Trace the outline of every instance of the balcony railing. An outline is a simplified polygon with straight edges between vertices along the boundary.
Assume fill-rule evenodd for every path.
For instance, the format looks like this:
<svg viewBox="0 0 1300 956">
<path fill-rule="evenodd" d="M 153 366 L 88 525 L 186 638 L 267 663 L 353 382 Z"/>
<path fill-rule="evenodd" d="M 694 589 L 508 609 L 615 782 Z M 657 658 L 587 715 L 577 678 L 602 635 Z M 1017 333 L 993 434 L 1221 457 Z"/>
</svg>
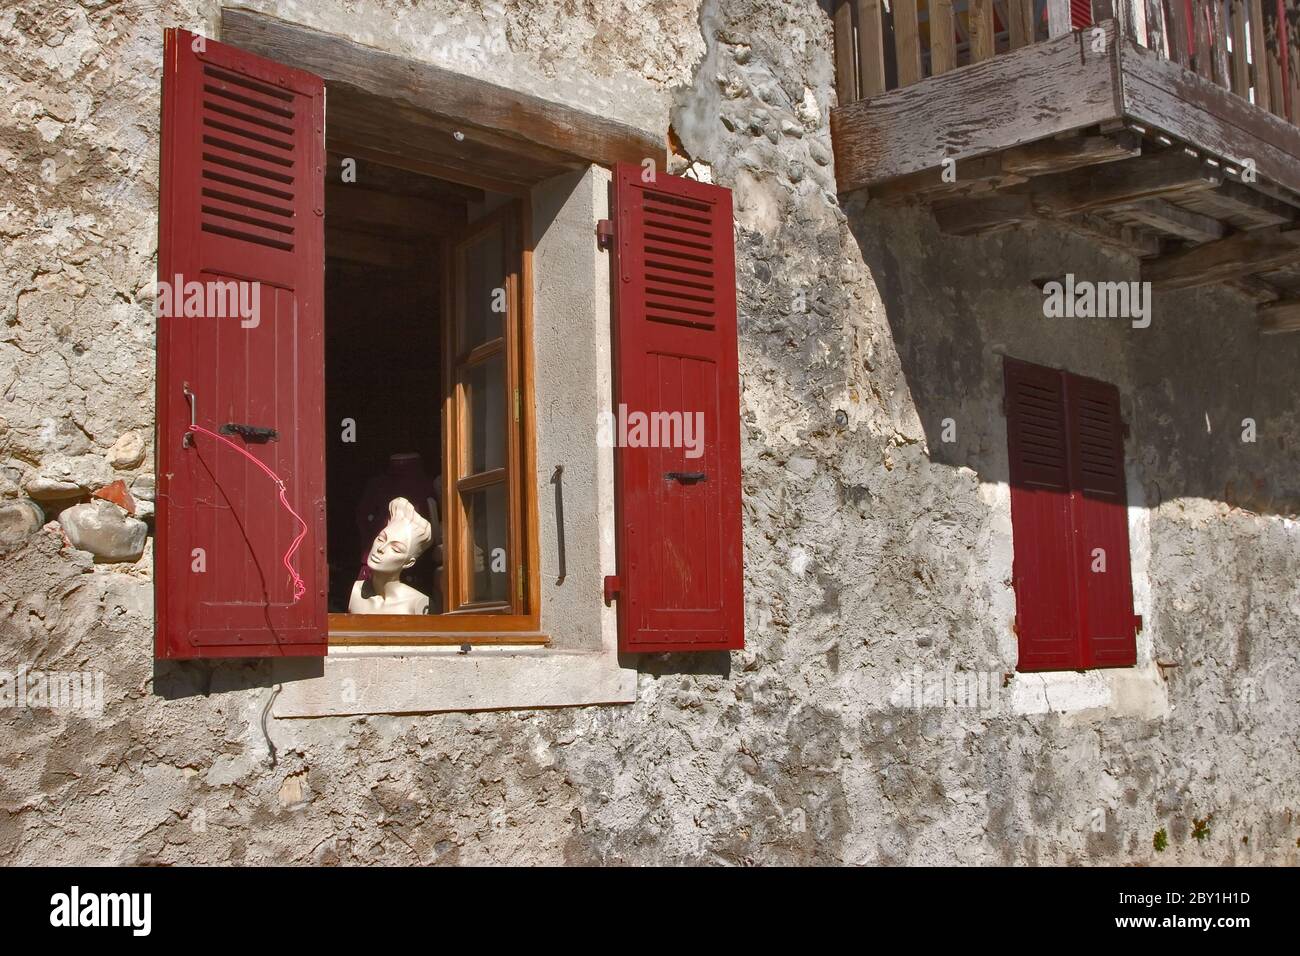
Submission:
<svg viewBox="0 0 1300 956">
<path fill-rule="evenodd" d="M 891 0 L 841 0 L 835 7 L 836 85 L 841 106 L 904 86 L 1114 18 L 1130 40 L 1292 123 L 1300 124 L 1300 0 Z"/>
<path fill-rule="evenodd" d="M 1273 332 L 1300 330 L 1300 0 L 890 0 L 850 0 L 835 8 L 836 62 L 840 104 L 830 112 L 839 192 L 864 195 L 873 202 L 928 205 L 943 232 L 969 237 L 1045 220 L 1140 258 L 1143 278 L 1164 289 L 1222 284 L 1258 302 L 1262 327 Z"/>
</svg>

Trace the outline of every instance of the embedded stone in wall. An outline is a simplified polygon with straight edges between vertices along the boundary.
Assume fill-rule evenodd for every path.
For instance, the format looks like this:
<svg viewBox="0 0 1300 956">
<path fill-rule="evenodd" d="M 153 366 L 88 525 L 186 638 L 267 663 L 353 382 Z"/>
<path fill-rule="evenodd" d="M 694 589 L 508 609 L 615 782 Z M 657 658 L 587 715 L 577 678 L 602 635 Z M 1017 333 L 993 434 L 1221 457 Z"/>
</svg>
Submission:
<svg viewBox="0 0 1300 956">
<path fill-rule="evenodd" d="M 60 514 L 59 521 L 67 538 L 74 548 L 90 552 L 97 563 L 136 562 L 143 554 L 147 536 L 147 527 L 144 522 L 127 514 L 122 508 L 110 501 L 101 499 L 75 505 Z"/>
<path fill-rule="evenodd" d="M 119 505 L 128 515 L 135 515 L 137 511 L 137 505 L 123 480 L 119 479 L 93 492 L 92 497 L 109 501 Z"/>
<path fill-rule="evenodd" d="M 112 447 L 107 456 L 109 464 L 116 470 L 127 470 L 137 467 L 143 462 L 145 455 L 145 443 L 143 438 L 138 432 L 129 431 L 121 435 Z"/>
<path fill-rule="evenodd" d="M 29 499 L 20 499 L 0 504 L 0 554 L 5 554 L 20 545 L 44 524 L 45 518 L 43 511 L 37 503 Z"/>
<path fill-rule="evenodd" d="M 145 474 L 135 478 L 130 487 L 130 492 L 135 502 L 135 513 L 138 518 L 147 519 L 153 516 L 155 512 L 155 477 L 151 474 Z"/>
<path fill-rule="evenodd" d="M 57 456 L 42 465 L 38 473 L 27 480 L 24 489 L 31 498 L 41 502 L 78 497 L 112 481 L 112 475 L 104 459 L 98 455 L 87 454 L 78 456 Z"/>
</svg>

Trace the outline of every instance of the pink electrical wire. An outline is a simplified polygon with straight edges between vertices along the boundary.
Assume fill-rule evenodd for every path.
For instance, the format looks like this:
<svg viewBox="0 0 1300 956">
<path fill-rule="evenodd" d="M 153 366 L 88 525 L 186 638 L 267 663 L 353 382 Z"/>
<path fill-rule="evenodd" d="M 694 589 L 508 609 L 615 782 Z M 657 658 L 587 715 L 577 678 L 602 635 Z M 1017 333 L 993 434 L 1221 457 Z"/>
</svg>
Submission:
<svg viewBox="0 0 1300 956">
<path fill-rule="evenodd" d="M 252 462 L 276 483 L 279 489 L 280 502 L 299 524 L 301 529 L 283 556 L 283 563 L 291 576 L 294 586 L 294 594 L 293 603 L 297 603 L 305 593 L 307 587 L 293 566 L 292 559 L 308 531 L 308 526 L 288 502 L 284 482 L 269 467 L 252 455 L 245 449 L 216 433 L 195 424 L 188 424 L 185 433 L 198 432 L 211 437 L 235 450 Z"/>
</svg>

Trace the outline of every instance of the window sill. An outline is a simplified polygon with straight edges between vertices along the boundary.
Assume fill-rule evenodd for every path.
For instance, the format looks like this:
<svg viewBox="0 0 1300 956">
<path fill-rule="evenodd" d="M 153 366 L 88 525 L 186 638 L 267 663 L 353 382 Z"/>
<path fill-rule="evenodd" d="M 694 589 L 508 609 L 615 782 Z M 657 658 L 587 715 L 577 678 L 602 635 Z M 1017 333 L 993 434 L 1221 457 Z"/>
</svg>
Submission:
<svg viewBox="0 0 1300 956">
<path fill-rule="evenodd" d="M 1051 713 L 1071 714 L 1083 719 L 1103 719 L 1120 715 L 1147 719 L 1161 719 L 1168 716 L 1170 709 L 1167 686 L 1156 665 L 1150 661 L 1140 666 L 1079 672 L 1063 671 L 1016 673 L 1008 685 L 1010 711 L 1018 716 Z"/>
<path fill-rule="evenodd" d="M 305 718 L 375 714 L 408 714 L 495 709 L 512 709 L 630 703 L 636 700 L 636 670 L 619 666 L 618 655 L 611 647 L 589 651 L 565 650 L 534 646 L 479 646 L 466 653 L 456 646 L 415 645 L 401 646 L 332 647 L 324 661 L 278 660 L 273 663 L 276 680 L 283 685 L 272 710 L 276 718 Z"/>
</svg>

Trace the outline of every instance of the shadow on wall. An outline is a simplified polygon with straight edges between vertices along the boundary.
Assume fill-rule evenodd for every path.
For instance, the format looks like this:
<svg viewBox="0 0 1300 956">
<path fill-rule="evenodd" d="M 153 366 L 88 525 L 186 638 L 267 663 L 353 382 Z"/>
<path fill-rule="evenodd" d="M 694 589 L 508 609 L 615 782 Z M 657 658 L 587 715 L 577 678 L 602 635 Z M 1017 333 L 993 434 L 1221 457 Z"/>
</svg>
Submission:
<svg viewBox="0 0 1300 956">
<path fill-rule="evenodd" d="M 153 684 L 155 695 L 167 700 L 176 700 L 262 688 L 271 689 L 277 684 L 323 676 L 324 658 L 282 658 L 278 659 L 258 659 L 155 660 Z"/>
<path fill-rule="evenodd" d="M 1044 294 L 1032 281 L 1065 276 L 1096 282 L 1137 281 L 1137 261 L 1049 226 L 1037 225 L 993 236 L 967 238 L 942 235 L 928 210 L 912 207 L 887 207 L 854 199 L 845 205 L 850 227 L 879 290 L 906 388 L 919 416 L 933 463 L 973 468 L 984 482 L 1008 482 L 1006 427 L 1002 413 L 1003 355 L 1115 383 L 1131 433 L 1125 447 L 1151 507 L 1174 498 L 1203 498 L 1258 513 L 1295 516 L 1300 509 L 1300 397 L 1296 388 L 1300 335 L 1260 336 L 1251 303 L 1222 289 L 1151 293 L 1150 327 L 1136 329 L 1128 318 L 1049 318 L 1044 316 Z"/>
</svg>

